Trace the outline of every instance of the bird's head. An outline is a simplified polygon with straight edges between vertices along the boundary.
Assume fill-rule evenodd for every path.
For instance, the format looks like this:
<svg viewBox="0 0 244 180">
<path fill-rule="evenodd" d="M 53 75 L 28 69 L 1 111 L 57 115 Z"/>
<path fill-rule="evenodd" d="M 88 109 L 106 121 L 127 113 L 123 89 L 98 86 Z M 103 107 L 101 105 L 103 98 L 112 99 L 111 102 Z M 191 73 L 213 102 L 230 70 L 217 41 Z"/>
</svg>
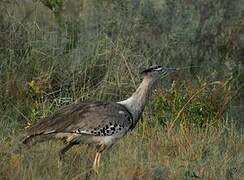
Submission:
<svg viewBox="0 0 244 180">
<path fill-rule="evenodd" d="M 171 72 L 173 72 L 177 70 L 176 68 L 166 68 L 158 65 L 155 65 L 151 66 L 143 71 L 142 72 L 143 75 L 147 77 L 150 77 L 154 79 L 158 79 L 159 77 L 164 76 L 170 73 Z"/>
</svg>

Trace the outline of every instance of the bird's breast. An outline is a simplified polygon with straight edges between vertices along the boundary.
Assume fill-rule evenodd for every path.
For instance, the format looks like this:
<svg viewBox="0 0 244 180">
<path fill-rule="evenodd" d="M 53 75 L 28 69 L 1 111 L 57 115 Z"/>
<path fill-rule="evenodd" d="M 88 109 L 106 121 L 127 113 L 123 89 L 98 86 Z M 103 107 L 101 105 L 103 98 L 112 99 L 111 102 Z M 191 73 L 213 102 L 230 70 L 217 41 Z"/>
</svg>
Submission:
<svg viewBox="0 0 244 180">
<path fill-rule="evenodd" d="M 100 144 L 107 145 L 105 146 L 110 146 L 114 144 L 114 143 L 125 135 L 125 133 L 118 133 L 108 136 L 95 136 L 93 137 L 94 141 L 95 141 Z"/>
</svg>

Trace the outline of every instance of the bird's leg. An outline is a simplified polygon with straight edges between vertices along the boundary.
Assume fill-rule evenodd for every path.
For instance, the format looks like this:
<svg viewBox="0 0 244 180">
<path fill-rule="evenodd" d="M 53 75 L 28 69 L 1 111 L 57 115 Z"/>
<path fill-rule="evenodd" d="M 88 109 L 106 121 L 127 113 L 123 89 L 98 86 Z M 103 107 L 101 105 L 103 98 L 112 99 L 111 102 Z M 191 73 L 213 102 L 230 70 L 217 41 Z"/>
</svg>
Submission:
<svg viewBox="0 0 244 180">
<path fill-rule="evenodd" d="M 101 166 L 100 165 L 101 153 L 99 151 L 97 159 L 97 167 Z"/>
<path fill-rule="evenodd" d="M 97 152 L 95 156 L 94 162 L 93 165 L 93 169 L 97 172 L 95 173 L 99 172 L 97 170 L 99 166 L 100 162 L 101 153 L 99 152 Z"/>
<path fill-rule="evenodd" d="M 70 142 L 70 143 L 60 150 L 59 155 L 61 160 L 62 160 L 66 152 L 72 147 L 77 144 L 80 144 L 75 141 L 74 142 Z"/>
<path fill-rule="evenodd" d="M 105 149 L 108 148 L 106 145 L 102 144 L 103 145 L 99 144 L 96 146 L 96 152 L 95 159 L 93 164 L 93 168 L 96 173 L 98 173 L 98 171 L 97 170 L 100 164 L 100 160 L 102 152 L 104 152 Z"/>
<path fill-rule="evenodd" d="M 97 167 L 97 163 L 98 153 L 96 153 L 95 158 L 93 164 L 93 168 L 95 169 Z"/>
</svg>

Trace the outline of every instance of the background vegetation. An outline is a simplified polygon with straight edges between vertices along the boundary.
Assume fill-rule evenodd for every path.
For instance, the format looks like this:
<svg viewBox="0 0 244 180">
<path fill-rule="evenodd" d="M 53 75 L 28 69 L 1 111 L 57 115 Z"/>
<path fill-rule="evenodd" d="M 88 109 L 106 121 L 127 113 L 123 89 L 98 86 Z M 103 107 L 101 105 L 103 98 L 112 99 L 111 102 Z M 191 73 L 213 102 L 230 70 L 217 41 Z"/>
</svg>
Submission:
<svg viewBox="0 0 244 180">
<path fill-rule="evenodd" d="M 11 153 L 25 130 L 41 117 L 45 116 L 62 106 L 77 101 L 97 99 L 117 101 L 129 97 L 141 80 L 139 72 L 153 63 L 169 67 L 192 67 L 164 78 L 152 98 L 138 127 L 110 151 L 102 157 L 102 164 L 97 179 L 244 179 L 244 137 L 243 133 L 244 71 L 243 65 L 244 39 L 244 2 L 240 0 L 103 0 L 0 0 L 0 6 L 0 161 L 0 179 L 84 179 L 87 171 L 86 164 L 92 153 L 86 153 L 85 147 L 76 147 L 67 156 L 64 162 L 59 162 L 57 153 L 62 144 L 51 142 L 38 145 L 31 150 L 20 155 Z"/>
</svg>

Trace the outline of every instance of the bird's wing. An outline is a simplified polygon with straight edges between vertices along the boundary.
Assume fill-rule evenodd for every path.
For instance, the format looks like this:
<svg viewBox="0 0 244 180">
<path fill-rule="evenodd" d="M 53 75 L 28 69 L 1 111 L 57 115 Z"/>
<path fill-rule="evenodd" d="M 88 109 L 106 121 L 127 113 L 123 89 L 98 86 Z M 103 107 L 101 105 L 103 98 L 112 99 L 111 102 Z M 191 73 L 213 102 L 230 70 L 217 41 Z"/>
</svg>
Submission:
<svg viewBox="0 0 244 180">
<path fill-rule="evenodd" d="M 28 130 L 28 134 L 30 135 L 45 134 L 63 132 L 72 133 L 89 134 L 102 136 L 105 135 L 110 135 L 119 131 L 123 129 L 128 129 L 132 126 L 133 122 L 132 116 L 130 112 L 122 105 L 116 103 L 110 102 L 91 102 L 87 103 L 82 103 L 72 104 L 65 107 L 57 111 L 51 115 L 42 119 L 35 124 Z"/>
</svg>

